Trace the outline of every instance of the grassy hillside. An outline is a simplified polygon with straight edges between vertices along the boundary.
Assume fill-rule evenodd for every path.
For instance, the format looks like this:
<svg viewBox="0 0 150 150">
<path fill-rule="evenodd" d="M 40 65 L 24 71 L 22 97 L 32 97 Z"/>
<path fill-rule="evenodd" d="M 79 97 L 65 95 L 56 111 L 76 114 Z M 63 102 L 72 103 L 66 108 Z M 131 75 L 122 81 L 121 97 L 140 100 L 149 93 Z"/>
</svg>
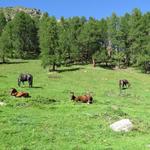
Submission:
<svg viewBox="0 0 150 150">
<path fill-rule="evenodd" d="M 92 65 L 80 66 L 73 66 L 69 68 L 60 68 L 60 73 L 48 73 L 47 70 L 43 70 L 38 60 L 26 61 L 22 63 L 6 64 L 0 66 L 0 101 L 6 102 L 7 106 L 0 106 L 0 149 L 15 150 L 25 149 L 32 150 L 51 150 L 108 150 L 142 150 L 149 149 L 150 141 L 150 136 L 149 132 L 150 128 L 150 79 L 149 75 L 143 74 L 136 70 L 130 68 L 126 70 L 108 70 L 98 67 L 93 69 Z M 133 131 L 126 133 L 114 133 L 109 127 L 110 124 L 122 118 L 130 118 L 134 125 Z M 94 97 L 94 103 L 91 105 L 71 102 L 70 98 L 70 91 L 74 91 L 77 95 L 82 94 L 88 91 L 92 92 Z M 34 75 L 34 88 L 28 88 L 28 84 L 26 84 L 20 88 L 17 87 L 17 78 L 19 74 L 24 72 L 28 72 Z M 30 93 L 31 97 L 26 99 L 22 98 L 15 98 L 10 96 L 9 93 L 11 87 L 14 87 L 21 91 L 26 91 Z M 127 78 L 131 83 L 131 88 L 120 94 L 117 80 Z"/>
</svg>

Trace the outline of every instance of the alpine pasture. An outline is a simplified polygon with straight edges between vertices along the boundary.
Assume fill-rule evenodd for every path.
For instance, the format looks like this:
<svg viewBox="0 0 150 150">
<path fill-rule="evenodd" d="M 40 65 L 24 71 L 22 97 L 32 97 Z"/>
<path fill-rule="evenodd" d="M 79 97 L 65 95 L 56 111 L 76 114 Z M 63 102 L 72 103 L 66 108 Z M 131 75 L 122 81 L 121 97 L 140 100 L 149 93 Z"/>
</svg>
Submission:
<svg viewBox="0 0 150 150">
<path fill-rule="evenodd" d="M 0 107 L 0 149 L 5 150 L 18 150 L 22 149 L 27 150 L 67 150 L 65 149 L 72 150 L 107 150 L 134 150 L 132 149 L 141 150 L 149 149 L 150 139 L 149 131 L 150 127 L 150 81 L 149 75 L 141 73 L 141 71 L 132 68 L 116 70 L 108 70 L 98 67 L 92 67 L 92 65 L 82 65 L 58 68 L 59 71 L 55 72 L 49 72 L 41 67 L 41 62 L 38 60 L 29 60 L 18 63 L 4 64 L 0 64 L 0 101 L 6 103 L 6 105 Z M 109 128 L 110 124 L 122 118 L 129 118 L 132 122 L 134 126 L 133 130 L 129 132 L 116 133 Z M 87 92 L 91 92 L 94 99 L 92 104 L 78 103 L 70 100 L 70 92 L 73 92 L 77 95 L 85 94 Z M 24 72 L 33 74 L 33 88 L 29 88 L 27 83 L 18 88 L 17 81 L 19 74 Z M 31 98 L 16 98 L 11 96 L 9 92 L 11 88 L 15 88 L 20 91 L 24 91 L 29 92 Z M 132 86 L 128 89 L 124 90 L 120 93 L 118 81 L 121 79 L 128 79 Z"/>
</svg>

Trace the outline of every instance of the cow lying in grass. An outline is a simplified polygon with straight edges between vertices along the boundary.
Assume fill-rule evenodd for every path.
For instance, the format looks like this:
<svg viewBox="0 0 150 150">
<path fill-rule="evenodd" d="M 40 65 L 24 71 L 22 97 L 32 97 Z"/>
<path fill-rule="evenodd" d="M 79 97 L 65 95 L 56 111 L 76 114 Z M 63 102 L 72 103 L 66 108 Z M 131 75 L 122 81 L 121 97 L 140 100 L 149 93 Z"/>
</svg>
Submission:
<svg viewBox="0 0 150 150">
<path fill-rule="evenodd" d="M 125 80 L 119 80 L 119 86 L 120 90 L 123 89 L 129 88 L 130 86 L 130 84 L 128 80 L 124 79 Z"/>
<path fill-rule="evenodd" d="M 11 91 L 11 96 L 20 97 L 30 97 L 29 94 L 30 93 L 24 92 L 19 92 L 14 88 L 12 88 Z"/>
<path fill-rule="evenodd" d="M 85 103 L 92 104 L 93 102 L 93 98 L 90 94 L 79 96 L 75 96 L 73 91 L 72 93 L 71 91 L 72 96 L 71 94 L 71 100 L 78 102 L 79 101 Z"/>
</svg>

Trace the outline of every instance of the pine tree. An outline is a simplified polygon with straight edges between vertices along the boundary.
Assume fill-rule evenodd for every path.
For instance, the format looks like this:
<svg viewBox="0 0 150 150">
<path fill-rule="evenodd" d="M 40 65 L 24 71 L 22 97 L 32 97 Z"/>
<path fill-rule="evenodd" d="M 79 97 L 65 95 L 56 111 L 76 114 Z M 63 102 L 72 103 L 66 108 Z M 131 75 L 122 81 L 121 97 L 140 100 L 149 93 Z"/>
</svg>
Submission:
<svg viewBox="0 0 150 150">
<path fill-rule="evenodd" d="M 105 19 L 101 19 L 101 20 L 97 22 L 98 27 L 97 32 L 98 34 L 97 35 L 96 42 L 97 40 L 96 45 L 97 45 L 96 48 L 96 52 L 94 53 L 92 59 L 93 57 L 93 62 L 97 63 L 95 62 L 97 61 L 103 63 L 105 63 L 107 67 L 108 62 L 110 58 L 109 51 L 108 53 L 107 47 L 108 43 L 107 45 L 108 41 L 108 36 L 107 29 L 108 31 L 107 22 Z M 93 66 L 95 66 L 94 63 Z"/>
<path fill-rule="evenodd" d="M 133 10 L 131 16 L 130 22 L 130 26 L 129 39 L 131 43 L 130 48 L 131 53 L 132 57 L 132 63 L 137 63 L 138 65 L 137 59 L 138 55 L 141 55 L 142 49 L 143 38 L 143 34 L 142 29 L 143 31 L 142 18 L 142 14 L 140 10 L 136 8 L 136 9 Z"/>
<path fill-rule="evenodd" d="M 119 20 L 118 16 L 114 13 L 112 13 L 112 16 L 108 18 L 107 17 L 108 31 L 108 41 L 110 41 L 111 42 L 113 51 L 115 51 L 119 50 L 119 40 L 118 42 L 119 39 L 118 34 L 120 26 L 119 21 Z"/>
<path fill-rule="evenodd" d="M 71 48 L 71 37 L 70 28 L 68 20 L 63 17 L 60 19 L 59 26 L 59 49 L 61 49 L 62 53 L 62 57 L 64 60 L 64 64 L 66 65 L 73 61 L 74 55 Z"/>
<path fill-rule="evenodd" d="M 73 17 L 68 19 L 69 24 L 69 28 L 70 36 L 69 34 L 70 39 L 70 43 L 72 56 L 75 62 L 76 61 L 83 61 L 79 58 L 81 58 L 81 56 L 80 41 L 79 36 L 82 30 L 83 25 L 86 23 L 86 18 L 84 17 Z"/>
<path fill-rule="evenodd" d="M 40 24 L 39 35 L 40 39 L 39 37 L 40 43 L 41 53 L 42 65 L 44 68 L 48 66 L 52 65 L 52 71 L 55 71 L 56 69 L 56 65 L 60 63 L 61 57 L 60 59 L 61 53 L 58 43 L 59 39 L 58 32 L 58 26 L 57 21 L 55 17 L 49 17 L 48 14 L 45 14 L 41 20 Z"/>
<path fill-rule="evenodd" d="M 14 41 L 13 42 L 13 46 L 16 51 L 15 56 L 21 58 L 32 58 L 32 55 L 37 54 L 39 53 L 38 48 L 38 42 L 37 29 L 35 23 L 29 15 L 23 12 L 19 12 L 19 14 L 18 12 L 12 21 L 11 21 L 13 25 L 13 29 L 12 29 Z"/>
<path fill-rule="evenodd" d="M 130 25 L 130 16 L 127 12 L 123 17 L 120 17 L 120 27 L 118 33 L 119 41 L 119 45 L 120 49 L 124 54 L 125 62 L 124 60 L 125 65 L 129 66 L 130 64 L 131 57 L 131 53 L 129 48 L 130 48 L 131 43 L 129 39 Z"/>
<path fill-rule="evenodd" d="M 0 15 L 0 37 L 2 33 L 4 28 L 7 23 L 6 18 L 5 19 L 4 13 L 1 12 Z"/>
<path fill-rule="evenodd" d="M 2 62 L 6 62 L 6 58 L 9 57 L 9 58 L 13 58 L 13 50 L 14 52 L 13 45 L 13 39 L 12 32 L 13 24 L 10 22 L 8 22 L 4 29 L 0 38 L 0 57 L 2 58 Z"/>
<path fill-rule="evenodd" d="M 99 25 L 98 21 L 91 17 L 87 23 L 83 26 L 80 34 L 78 39 L 79 43 L 80 52 L 82 60 L 86 61 L 86 62 L 90 61 L 90 63 L 92 59 L 92 55 L 100 48 L 101 44 L 102 40 L 101 42 L 101 37 Z"/>
</svg>

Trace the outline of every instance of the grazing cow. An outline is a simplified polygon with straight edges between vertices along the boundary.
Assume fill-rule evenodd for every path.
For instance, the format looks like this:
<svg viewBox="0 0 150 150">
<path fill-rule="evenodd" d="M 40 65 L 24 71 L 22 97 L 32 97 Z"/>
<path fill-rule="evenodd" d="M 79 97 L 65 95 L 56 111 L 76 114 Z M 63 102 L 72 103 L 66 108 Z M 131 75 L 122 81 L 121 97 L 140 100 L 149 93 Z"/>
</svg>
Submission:
<svg viewBox="0 0 150 150">
<path fill-rule="evenodd" d="M 30 97 L 29 94 L 30 93 L 24 92 L 19 92 L 14 88 L 12 88 L 11 91 L 11 95 L 17 97 Z"/>
<path fill-rule="evenodd" d="M 33 76 L 30 74 L 20 74 L 18 78 L 18 85 L 20 88 L 21 82 L 24 84 L 24 81 L 28 81 L 29 85 L 29 87 L 32 87 L 33 83 Z"/>
<path fill-rule="evenodd" d="M 71 94 L 71 100 L 76 101 L 76 102 L 80 101 L 84 103 L 92 104 L 93 102 L 93 97 L 91 95 L 87 94 L 88 95 L 76 96 L 75 97 L 74 92 L 71 92 L 72 96 Z"/>
<path fill-rule="evenodd" d="M 146 73 L 150 73 L 150 61 L 145 61 L 143 67 L 143 68 L 145 72 Z"/>
<path fill-rule="evenodd" d="M 123 80 L 119 80 L 119 86 L 120 90 L 123 89 L 131 87 L 130 86 L 130 84 L 128 80 L 124 79 Z"/>
</svg>

